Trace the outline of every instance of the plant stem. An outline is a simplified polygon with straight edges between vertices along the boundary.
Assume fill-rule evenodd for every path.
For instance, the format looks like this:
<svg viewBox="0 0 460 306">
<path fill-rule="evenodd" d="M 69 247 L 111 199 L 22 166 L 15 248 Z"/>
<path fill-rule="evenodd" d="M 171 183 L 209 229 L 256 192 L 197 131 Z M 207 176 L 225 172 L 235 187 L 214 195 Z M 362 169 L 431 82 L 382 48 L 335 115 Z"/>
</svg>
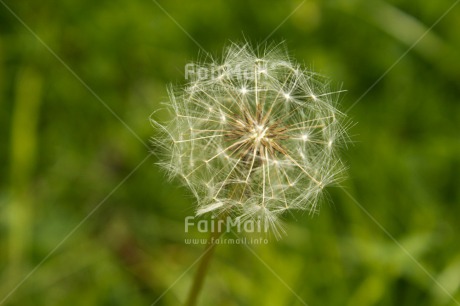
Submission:
<svg viewBox="0 0 460 306">
<path fill-rule="evenodd" d="M 33 218 L 34 198 L 30 188 L 33 183 L 34 171 L 36 166 L 38 135 L 38 124 L 41 102 L 42 104 L 42 77 L 32 67 L 24 67 L 18 75 L 15 94 L 16 96 L 11 118 L 10 170 L 10 186 L 11 198 L 7 212 L 9 237 L 8 248 L 9 255 L 8 278 L 12 280 L 22 274 L 21 270 L 27 259 L 28 252 L 33 240 Z"/>
<path fill-rule="evenodd" d="M 190 306 L 196 306 L 199 293 L 200 293 L 209 265 L 213 256 L 216 245 L 216 241 L 222 234 L 222 230 L 221 233 L 218 229 L 214 229 L 216 230 L 212 231 L 202 255 L 199 265 L 197 270 L 186 302 L 185 305 Z"/>
</svg>

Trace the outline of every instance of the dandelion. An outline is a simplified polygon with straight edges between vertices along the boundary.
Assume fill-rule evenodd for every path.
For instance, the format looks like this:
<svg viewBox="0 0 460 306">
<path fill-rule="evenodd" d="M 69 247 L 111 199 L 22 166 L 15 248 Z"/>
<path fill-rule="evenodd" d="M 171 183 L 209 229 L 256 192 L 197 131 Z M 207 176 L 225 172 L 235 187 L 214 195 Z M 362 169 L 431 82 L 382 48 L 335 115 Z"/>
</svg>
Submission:
<svg viewBox="0 0 460 306">
<path fill-rule="evenodd" d="M 346 139 L 344 116 L 335 106 L 338 92 L 330 91 L 328 81 L 291 60 L 281 46 L 268 47 L 259 55 L 248 44 L 232 44 L 225 50 L 222 62 L 212 60 L 208 63 L 194 65 L 199 74 L 190 73 L 188 83 L 182 88 L 169 88 L 170 101 L 165 105 L 171 114 L 171 120 L 164 124 L 151 120 L 161 133 L 155 139 L 155 143 L 165 149 L 165 156 L 160 164 L 173 177 L 179 177 L 195 196 L 198 202 L 196 214 L 201 215 L 209 213 L 241 219 L 259 219 L 269 226 L 277 237 L 282 230 L 279 220 L 281 215 L 289 210 L 302 210 L 314 213 L 318 211 L 318 201 L 325 187 L 336 181 L 343 168 L 337 152 Z"/>
</svg>

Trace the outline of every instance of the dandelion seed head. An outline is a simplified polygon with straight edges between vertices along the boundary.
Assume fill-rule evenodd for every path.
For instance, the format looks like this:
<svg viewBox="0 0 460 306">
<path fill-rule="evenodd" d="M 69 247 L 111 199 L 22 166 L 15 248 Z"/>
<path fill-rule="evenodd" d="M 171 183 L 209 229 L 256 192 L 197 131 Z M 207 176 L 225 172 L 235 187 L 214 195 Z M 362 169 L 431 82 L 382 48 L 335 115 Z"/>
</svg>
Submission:
<svg viewBox="0 0 460 306">
<path fill-rule="evenodd" d="M 230 212 L 233 217 L 243 219 L 261 217 L 277 235 L 281 232 L 279 217 L 286 211 L 292 209 L 314 212 L 318 211 L 318 203 L 324 187 L 334 182 L 344 169 L 335 148 L 346 140 L 346 131 L 343 114 L 336 109 L 337 94 L 329 89 L 327 80 L 292 61 L 280 47 L 268 47 L 257 55 L 249 45 L 232 44 L 225 51 L 222 61 L 213 60 L 197 65 L 204 70 L 219 66 L 219 74 L 203 79 L 193 78 L 182 88 L 169 88 L 170 101 L 165 105 L 172 115 L 170 121 L 163 124 L 151 120 L 161 133 L 153 140 L 166 152 L 160 164 L 171 177 L 179 176 L 197 198 L 197 214 Z"/>
</svg>

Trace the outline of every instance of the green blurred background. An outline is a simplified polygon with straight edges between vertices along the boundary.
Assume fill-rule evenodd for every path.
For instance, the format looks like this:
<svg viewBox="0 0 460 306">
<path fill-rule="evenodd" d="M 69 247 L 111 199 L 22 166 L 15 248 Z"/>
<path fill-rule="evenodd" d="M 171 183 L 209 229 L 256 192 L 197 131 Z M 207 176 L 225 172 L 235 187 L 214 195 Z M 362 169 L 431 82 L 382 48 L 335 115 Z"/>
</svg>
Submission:
<svg viewBox="0 0 460 306">
<path fill-rule="evenodd" d="M 184 301 L 196 267 L 187 270 L 202 252 L 202 245 L 185 245 L 184 218 L 194 212 L 194 202 L 186 190 L 167 182 L 151 156 L 123 181 L 145 158 L 149 150 L 103 105 L 102 101 L 146 143 L 154 133 L 147 117 L 167 99 L 166 84 L 184 84 L 184 64 L 200 58 L 200 48 L 190 37 L 212 54 L 219 55 L 230 40 L 265 41 L 285 41 L 293 57 L 332 79 L 333 86 L 348 90 L 341 97 L 341 110 L 346 110 L 359 100 L 347 114 L 355 124 L 350 131 L 354 143 L 342 154 L 350 169 L 342 188 L 331 188 L 318 216 L 303 214 L 286 215 L 287 236 L 281 241 L 272 240 L 268 245 L 251 246 L 257 257 L 244 246 L 218 246 L 200 299 L 201 305 L 303 305 L 301 299 L 310 305 L 460 305 L 460 136 L 460 55 L 460 5 L 455 6 L 400 62 L 400 57 L 454 4 L 454 0 L 428 1 L 403 0 L 303 1 L 161 1 L 157 4 L 149 0 L 81 1 L 24 1 L 0 0 L 0 305 L 150 305 L 166 291 L 156 305 L 180 305 Z M 5 4 L 36 34 L 37 38 L 6 8 Z M 348 191 L 363 209 L 347 195 Z"/>
</svg>

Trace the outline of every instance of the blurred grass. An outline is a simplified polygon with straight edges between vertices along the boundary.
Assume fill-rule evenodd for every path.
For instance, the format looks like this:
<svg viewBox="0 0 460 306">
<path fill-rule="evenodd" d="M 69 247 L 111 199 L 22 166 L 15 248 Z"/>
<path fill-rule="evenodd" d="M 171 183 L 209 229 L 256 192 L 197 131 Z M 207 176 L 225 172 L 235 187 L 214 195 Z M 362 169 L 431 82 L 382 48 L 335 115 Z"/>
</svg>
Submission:
<svg viewBox="0 0 460 306">
<path fill-rule="evenodd" d="M 71 231 L 147 154 L 146 148 L 55 58 L 0 3 L 0 172 L 0 302 Z M 460 113 L 459 94 L 460 6 L 452 9 L 348 114 L 357 123 L 352 129 L 354 144 L 343 154 L 349 165 L 349 177 L 343 185 L 375 219 L 397 239 L 455 299 L 460 300 L 460 181 Z M 203 247 L 184 244 L 183 218 L 193 212 L 193 200 L 186 191 L 166 182 L 151 158 L 141 167 L 5 301 L 4 305 L 151 305 L 198 257 Z M 183 66 L 198 57 L 201 49 L 152 1 L 64 1 L 4 1 L 9 7 L 146 142 L 153 133 L 147 117 L 167 99 L 166 84 L 183 82 Z M 287 238 L 252 248 L 308 305 L 458 305 L 417 266 L 340 188 L 330 188 L 330 202 L 325 202 L 319 216 L 298 215 L 286 217 Z M 333 79 L 333 83 L 349 91 L 341 97 L 343 111 L 353 104 L 454 2 L 448 0 L 425 2 L 416 1 L 308 0 L 269 38 L 275 41 L 285 40 L 294 57 Z M 207 51 L 217 56 L 229 40 L 263 41 L 301 2 L 297 1 L 178 1 L 158 2 Z M 300 301 L 245 246 L 220 246 L 201 297 L 202 305 L 301 305 Z M 192 276 L 193 268 L 164 295 L 157 305 L 177 305 L 184 301 Z"/>
</svg>

